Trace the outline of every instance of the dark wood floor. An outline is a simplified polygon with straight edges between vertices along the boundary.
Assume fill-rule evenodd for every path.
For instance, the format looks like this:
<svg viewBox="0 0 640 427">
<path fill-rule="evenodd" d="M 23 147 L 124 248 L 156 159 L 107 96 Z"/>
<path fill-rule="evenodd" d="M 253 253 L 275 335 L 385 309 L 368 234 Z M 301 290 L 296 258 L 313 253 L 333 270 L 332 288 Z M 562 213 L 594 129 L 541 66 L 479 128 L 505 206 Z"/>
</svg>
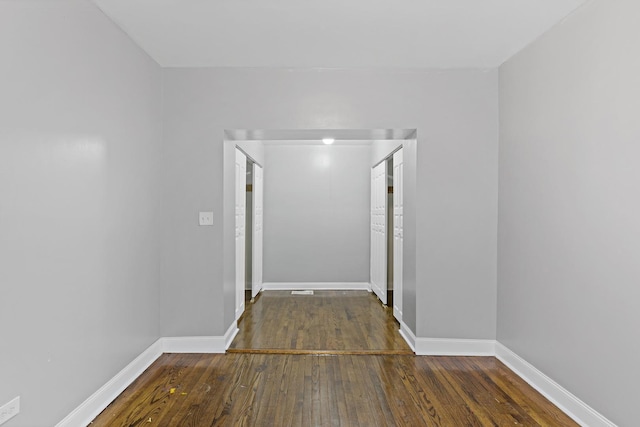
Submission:
<svg viewBox="0 0 640 427">
<path fill-rule="evenodd" d="M 92 426 L 237 426 L 533 426 L 576 426 L 571 420 L 493 357 L 442 357 L 351 355 L 330 356 L 308 355 L 240 354 L 211 355 L 201 354 L 165 354 L 93 422 Z"/>
<path fill-rule="evenodd" d="M 167 426 L 453 426 L 577 426 L 574 422 L 494 357 L 432 357 L 408 355 L 406 343 L 396 340 L 398 325 L 376 299 L 366 292 L 320 293 L 314 297 L 294 296 L 276 292 L 264 292 L 248 310 L 240 324 L 241 332 L 233 343 L 235 353 L 219 354 L 164 354 L 92 422 L 91 426 Z"/>
<path fill-rule="evenodd" d="M 393 317 L 392 310 L 383 306 L 372 293 L 365 291 L 315 291 L 314 295 L 291 295 L 291 291 L 266 291 L 261 293 L 254 303 L 246 304 L 246 310 L 238 325 L 240 331 L 231 345 L 229 351 L 234 352 L 292 353 L 296 354 L 313 353 L 352 354 L 412 354 L 411 350 L 399 332 L 399 326 Z"/>
</svg>

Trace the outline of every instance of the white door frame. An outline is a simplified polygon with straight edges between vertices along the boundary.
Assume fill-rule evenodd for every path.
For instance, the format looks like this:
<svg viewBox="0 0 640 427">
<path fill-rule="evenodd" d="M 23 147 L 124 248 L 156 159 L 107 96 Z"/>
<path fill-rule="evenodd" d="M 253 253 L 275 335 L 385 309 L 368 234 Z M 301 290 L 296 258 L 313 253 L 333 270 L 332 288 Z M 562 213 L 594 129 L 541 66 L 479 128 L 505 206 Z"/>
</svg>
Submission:
<svg viewBox="0 0 640 427">
<path fill-rule="evenodd" d="M 403 301 L 403 252 L 404 254 L 403 223 L 404 217 L 403 213 L 404 203 L 404 162 L 403 149 L 401 148 L 393 154 L 393 214 L 394 218 L 393 223 L 394 228 L 393 235 L 393 250 L 394 254 L 393 261 L 393 313 L 395 318 L 402 323 Z"/>
<path fill-rule="evenodd" d="M 262 275 L 263 267 L 263 220 L 264 180 L 263 176 L 264 170 L 260 165 L 254 162 L 253 165 L 253 186 L 252 190 L 253 204 L 252 233 L 253 238 L 252 245 L 252 282 L 251 291 L 252 299 L 256 297 L 261 290 L 263 281 Z"/>
<path fill-rule="evenodd" d="M 387 223 L 386 219 L 387 213 L 387 162 L 385 160 L 374 166 L 371 171 L 371 212 L 370 229 L 371 233 L 370 248 L 370 277 L 372 289 L 381 301 L 383 305 L 387 305 L 387 238 L 386 231 Z"/>
<path fill-rule="evenodd" d="M 245 155 L 240 149 L 236 148 L 235 153 L 235 248 L 236 252 L 235 261 L 235 320 L 237 321 L 244 312 L 245 277 L 246 261 L 245 253 L 246 225 L 246 164 L 247 160 Z"/>
<path fill-rule="evenodd" d="M 380 139 L 388 146 L 393 142 L 402 140 L 402 145 L 406 154 L 404 160 L 405 167 L 403 184 L 404 202 L 407 212 L 403 212 L 403 231 L 407 231 L 403 249 L 404 266 L 402 270 L 404 294 L 408 293 L 412 297 L 403 302 L 403 327 L 414 334 L 419 315 L 416 311 L 416 261 L 415 257 L 416 187 L 416 166 L 417 138 L 416 129 L 401 129 L 401 135 L 398 139 L 390 138 L 384 138 Z M 246 129 L 233 130 L 225 129 L 224 143 L 223 206 L 223 262 L 224 322 L 230 321 L 233 315 L 235 294 L 233 290 L 235 284 L 234 245 L 234 229 L 231 225 L 234 221 L 234 185 L 234 160 L 236 147 L 241 147 L 246 142 L 252 142 L 256 140 L 247 136 L 252 134 Z M 373 161 L 377 161 L 382 157 L 377 155 Z M 315 135 L 317 130 L 309 131 Z M 384 157 L 389 158 L 390 153 Z"/>
</svg>

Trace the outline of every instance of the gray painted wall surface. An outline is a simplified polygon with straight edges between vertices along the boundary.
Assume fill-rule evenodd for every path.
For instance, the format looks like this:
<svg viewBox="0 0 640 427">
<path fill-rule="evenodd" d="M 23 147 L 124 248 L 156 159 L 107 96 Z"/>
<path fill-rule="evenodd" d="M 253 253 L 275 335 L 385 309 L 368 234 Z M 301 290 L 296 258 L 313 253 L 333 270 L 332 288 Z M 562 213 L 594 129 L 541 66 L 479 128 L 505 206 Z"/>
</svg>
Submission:
<svg viewBox="0 0 640 427">
<path fill-rule="evenodd" d="M 640 284 L 640 169 L 637 162 L 640 157 L 640 58 L 638 54 L 640 3 L 632 0 L 598 0 L 590 3 L 514 58 L 501 67 L 500 99 L 501 107 L 499 243 L 498 339 L 514 351 L 620 426 L 637 424 L 637 413 L 640 343 L 638 339 Z"/>
<path fill-rule="evenodd" d="M 413 222 L 416 232 L 406 237 L 406 245 L 415 244 L 417 261 L 407 254 L 407 264 L 417 266 L 416 277 L 405 276 L 405 301 L 416 301 L 417 311 L 405 310 L 405 321 L 420 337 L 495 338 L 497 201 L 498 71 L 434 71 L 237 69 L 164 69 L 164 110 L 165 184 L 161 324 L 162 335 L 222 335 L 233 320 L 233 227 L 222 227 L 233 223 L 232 213 L 223 211 L 224 203 L 233 203 L 233 187 L 223 183 L 233 181 L 233 170 L 224 170 L 223 155 L 233 162 L 232 155 L 222 145 L 223 129 L 321 129 L 418 128 L 417 156 L 407 158 L 408 173 L 417 173 L 417 200 L 407 200 L 407 208 L 414 204 L 418 217 L 406 218 L 408 228 Z M 193 217 L 204 205 L 215 212 L 215 227 L 196 227 Z"/>
<path fill-rule="evenodd" d="M 401 146 L 403 142 L 402 140 L 378 140 L 372 141 L 371 158 L 371 166 L 377 165 L 380 162 L 389 156 L 390 154 Z"/>
<path fill-rule="evenodd" d="M 161 111 L 161 73 L 159 68 L 88 1 L 0 1 L 0 226 L 0 338 L 0 405 L 20 394 L 22 412 L 5 426 L 9 427 L 53 426 L 121 370 L 159 337 L 159 239 Z"/>
<path fill-rule="evenodd" d="M 265 145 L 265 158 L 268 166 L 265 170 L 264 207 L 264 282 L 369 282 L 370 197 L 371 149 L 370 145 L 302 145 Z"/>
</svg>

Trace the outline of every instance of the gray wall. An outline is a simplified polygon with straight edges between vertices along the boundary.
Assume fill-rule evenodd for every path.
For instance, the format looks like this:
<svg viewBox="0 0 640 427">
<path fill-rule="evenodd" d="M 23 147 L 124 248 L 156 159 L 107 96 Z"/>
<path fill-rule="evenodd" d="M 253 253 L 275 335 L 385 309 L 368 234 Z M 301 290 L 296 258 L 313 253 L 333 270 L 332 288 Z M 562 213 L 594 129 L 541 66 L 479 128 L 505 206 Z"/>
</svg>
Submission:
<svg viewBox="0 0 640 427">
<path fill-rule="evenodd" d="M 415 301 L 419 311 L 405 310 L 405 321 L 419 336 L 459 338 L 495 338 L 497 201 L 498 71 L 429 71 L 242 69 L 164 69 L 164 142 L 165 146 L 163 266 L 161 301 L 161 330 L 163 335 L 222 335 L 233 320 L 234 294 L 233 271 L 233 209 L 227 213 L 222 206 L 233 202 L 233 187 L 224 184 L 233 180 L 233 172 L 225 169 L 223 156 L 232 163 L 233 151 L 223 149 L 224 129 L 360 129 L 377 128 L 418 129 L 417 155 L 406 159 L 409 173 L 417 174 L 416 200 L 406 202 L 415 206 L 418 216 L 412 219 L 416 232 L 406 237 L 406 245 L 416 244 L 415 259 L 408 255 L 407 263 L 418 267 L 415 276 L 405 276 L 405 301 Z M 204 207 L 215 212 L 215 227 L 197 227 L 192 219 Z"/>
<path fill-rule="evenodd" d="M 299 145 L 265 145 L 265 159 L 268 166 L 265 170 L 264 203 L 264 282 L 369 282 L 369 244 L 371 149 L 370 145 L 311 145 L 303 143 Z"/>
<path fill-rule="evenodd" d="M 397 149 L 402 145 L 403 141 L 401 140 L 376 140 L 372 142 L 371 157 L 371 166 L 374 166 L 389 156 L 389 154 Z"/>
<path fill-rule="evenodd" d="M 500 97 L 501 109 L 500 168 L 498 336 L 499 340 L 618 425 L 636 425 L 638 392 L 640 343 L 638 339 L 640 284 L 640 167 L 640 58 L 638 54 L 640 3 L 634 0 L 595 0 L 501 67 Z"/>
<path fill-rule="evenodd" d="M 88 1 L 0 1 L 0 219 L 0 347 L 0 405 L 20 394 L 22 412 L 6 426 L 53 426 L 136 357 L 159 337 L 159 240 L 161 109 L 161 70 Z"/>
</svg>

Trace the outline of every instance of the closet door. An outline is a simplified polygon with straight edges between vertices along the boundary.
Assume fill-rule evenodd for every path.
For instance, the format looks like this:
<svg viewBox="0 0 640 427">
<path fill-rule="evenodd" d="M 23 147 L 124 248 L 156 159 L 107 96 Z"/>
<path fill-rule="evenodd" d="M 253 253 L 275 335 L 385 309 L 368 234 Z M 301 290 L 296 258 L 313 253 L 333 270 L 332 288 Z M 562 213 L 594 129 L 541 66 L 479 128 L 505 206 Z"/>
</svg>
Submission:
<svg viewBox="0 0 640 427">
<path fill-rule="evenodd" d="M 371 241 L 370 272 L 372 289 L 382 302 L 385 306 L 387 302 L 387 252 L 386 229 L 387 171 L 387 162 L 385 160 L 372 169 L 371 178 Z"/>
<path fill-rule="evenodd" d="M 244 312 L 245 272 L 245 228 L 246 202 L 246 157 L 240 150 L 236 149 L 235 168 L 235 247 L 236 251 L 235 256 L 235 270 L 236 290 L 235 317 L 236 321 Z"/>
<path fill-rule="evenodd" d="M 394 188 L 393 195 L 394 233 L 393 240 L 394 238 L 393 250 L 394 254 L 393 263 L 393 282 L 394 286 L 393 295 L 393 313 L 395 318 L 400 322 L 402 321 L 403 301 L 402 293 L 403 291 L 403 206 L 404 180 L 403 149 L 401 149 L 393 155 L 393 182 Z"/>
<path fill-rule="evenodd" d="M 254 218 L 253 223 L 252 270 L 252 299 L 260 292 L 262 286 L 263 252 L 263 168 L 256 164 L 253 164 L 253 202 Z"/>
</svg>

